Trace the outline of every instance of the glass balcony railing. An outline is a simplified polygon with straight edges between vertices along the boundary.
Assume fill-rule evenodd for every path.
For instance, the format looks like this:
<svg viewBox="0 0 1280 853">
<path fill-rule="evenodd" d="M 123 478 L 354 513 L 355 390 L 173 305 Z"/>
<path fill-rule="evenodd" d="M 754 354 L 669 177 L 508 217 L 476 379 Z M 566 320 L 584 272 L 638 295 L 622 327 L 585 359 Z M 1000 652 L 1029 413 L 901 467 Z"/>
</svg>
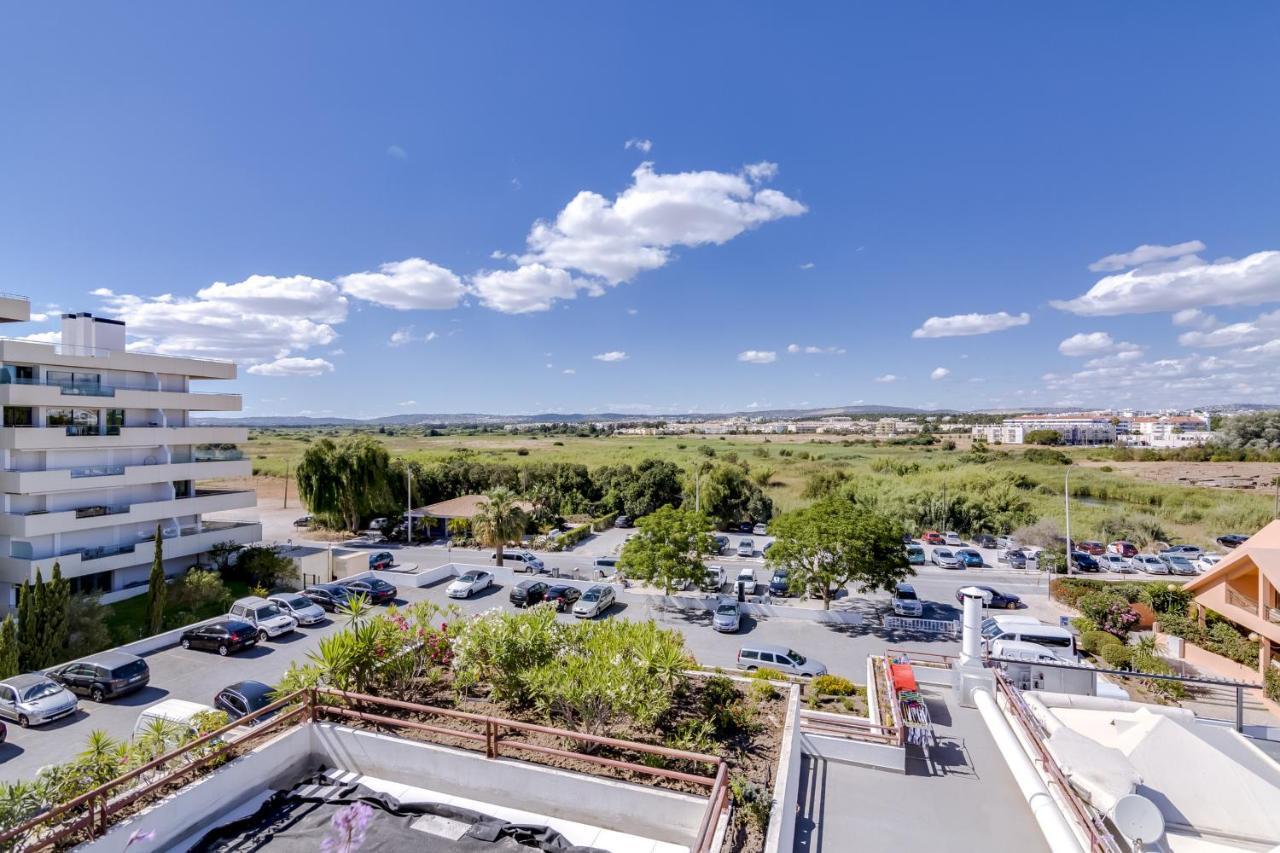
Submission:
<svg viewBox="0 0 1280 853">
<path fill-rule="evenodd" d="M 135 550 L 135 544 L 118 545 L 98 546 L 79 550 L 82 561 L 89 561 L 126 553 L 133 553 Z"/>
<path fill-rule="evenodd" d="M 191 461 L 200 463 L 204 462 L 227 461 L 240 461 L 246 458 L 243 452 L 238 450 L 218 450 L 216 451 L 198 451 L 193 453 Z"/>
<path fill-rule="evenodd" d="M 66 468 L 48 467 L 18 468 L 12 467 L 0 469 L 7 473 L 42 473 L 68 470 L 70 477 L 77 478 L 124 475 L 127 467 L 150 467 L 161 463 L 154 461 L 141 461 L 124 465 L 101 465 Z M 174 465 L 196 463 L 205 463 L 229 461 L 242 461 L 248 457 L 238 451 L 222 451 L 209 455 L 197 455 L 191 459 L 173 459 L 168 464 Z"/>
<path fill-rule="evenodd" d="M 117 391 L 137 391 L 179 393 L 202 395 L 222 395 L 236 397 L 241 395 L 222 392 L 195 391 L 187 389 L 175 389 L 158 387 L 154 384 L 136 384 L 124 383 L 108 384 L 91 382 L 53 381 L 45 379 L 14 377 L 6 371 L 0 371 L 0 385 L 10 384 L 32 386 L 58 387 L 64 395 L 113 397 Z"/>
<path fill-rule="evenodd" d="M 71 478 L 96 477 L 122 475 L 125 473 L 125 466 L 121 465 L 100 465 L 98 466 L 88 466 L 69 469 Z"/>
<path fill-rule="evenodd" d="M 116 436 L 120 435 L 120 426 L 113 425 L 109 426 L 101 426 L 85 424 L 65 425 L 66 436 Z"/>
</svg>

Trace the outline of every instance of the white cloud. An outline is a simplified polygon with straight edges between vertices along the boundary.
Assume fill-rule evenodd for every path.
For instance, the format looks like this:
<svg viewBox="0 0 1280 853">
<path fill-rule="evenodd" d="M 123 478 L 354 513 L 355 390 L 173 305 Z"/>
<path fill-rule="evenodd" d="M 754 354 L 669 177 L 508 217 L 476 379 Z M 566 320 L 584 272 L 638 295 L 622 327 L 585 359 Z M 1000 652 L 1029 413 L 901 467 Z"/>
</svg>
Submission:
<svg viewBox="0 0 1280 853">
<path fill-rule="evenodd" d="M 33 333 L 17 338 L 20 340 L 41 343 L 47 343 L 60 344 L 62 339 L 61 331 L 48 331 L 46 332 Z"/>
<path fill-rule="evenodd" d="M 777 353 L 773 351 L 748 350 L 739 353 L 736 359 L 740 362 L 759 364 L 766 364 L 774 362 L 777 357 Z"/>
<path fill-rule="evenodd" d="M 814 268 L 815 264 L 812 262 L 806 262 L 799 265 L 800 270 L 809 270 Z"/>
<path fill-rule="evenodd" d="M 408 155 L 405 149 L 401 146 L 396 144 L 391 144 L 387 149 L 388 156 L 403 161 L 408 161 Z"/>
<path fill-rule="evenodd" d="M 423 342 L 429 342 L 434 340 L 438 338 L 438 334 L 434 331 L 429 331 L 423 338 Z"/>
<path fill-rule="evenodd" d="M 1028 312 L 1015 315 L 1003 311 L 991 314 L 981 314 L 975 313 L 929 318 L 911 334 L 913 338 L 930 338 L 981 335 L 1026 325 L 1031 321 Z"/>
<path fill-rule="evenodd" d="M 846 352 L 845 348 L 832 346 L 822 347 L 810 345 L 802 346 L 793 343 L 787 346 L 787 352 L 793 354 L 843 354 Z"/>
<path fill-rule="evenodd" d="M 369 271 L 338 277 L 337 282 L 348 295 L 384 306 L 401 310 L 420 309 L 450 309 L 456 307 L 466 291 L 462 281 L 451 271 L 421 258 L 413 257 L 404 260 L 382 264 L 376 272 Z"/>
<path fill-rule="evenodd" d="M 334 370 L 334 365 L 322 358 L 285 357 L 269 362 L 254 365 L 247 368 L 250 374 L 273 377 L 306 377 L 317 376 Z"/>
<path fill-rule="evenodd" d="M 757 185 L 771 170 L 758 163 L 737 174 L 710 171 L 663 174 L 655 172 L 651 163 L 642 163 L 633 173 L 633 184 L 611 200 L 595 192 L 581 191 L 558 213 L 554 221 L 536 221 L 528 236 L 528 253 L 520 257 L 520 264 L 540 264 L 560 269 L 573 269 L 616 285 L 641 273 L 667 264 L 672 247 L 723 244 L 751 228 L 781 218 L 803 214 L 808 208 L 778 191 Z"/>
<path fill-rule="evenodd" d="M 1058 349 L 1061 354 L 1074 357 L 1096 355 L 1115 352 L 1141 352 L 1141 347 L 1132 343 L 1115 341 L 1108 332 L 1094 332 L 1092 333 L 1077 333 L 1060 342 Z"/>
<path fill-rule="evenodd" d="M 1172 321 L 1175 326 L 1192 327 L 1202 329 L 1210 329 L 1219 325 L 1217 318 L 1198 309 L 1192 308 L 1176 312 L 1172 317 Z"/>
<path fill-rule="evenodd" d="M 485 271 L 471 276 L 470 283 L 486 307 L 505 313 L 525 313 L 549 310 L 557 299 L 573 299 L 581 289 L 598 296 L 602 291 L 598 284 L 575 277 L 566 270 L 535 263 L 521 266 L 513 270 Z"/>
<path fill-rule="evenodd" d="M 412 327 L 402 327 L 393 332 L 388 341 L 388 345 L 392 347 L 399 347 L 410 343 L 415 339 L 412 331 Z"/>
<path fill-rule="evenodd" d="M 744 166 L 744 172 L 752 181 L 761 182 L 770 180 L 776 176 L 778 169 L 777 164 L 769 161 L 762 161 Z"/>
<path fill-rule="evenodd" d="M 646 154 L 651 151 L 653 144 L 651 140 L 644 138 L 633 138 L 627 140 L 624 145 L 624 149 L 634 149 Z"/>
<path fill-rule="evenodd" d="M 39 312 L 31 313 L 29 318 L 31 322 L 40 323 L 46 322 L 51 316 L 49 313 Z"/>
<path fill-rule="evenodd" d="M 408 400 L 404 401 L 400 401 L 397 405 L 401 407 L 405 407 L 417 405 L 417 401 L 413 400 Z"/>
<path fill-rule="evenodd" d="M 572 375 L 576 374 L 576 370 L 571 368 L 567 368 L 562 370 L 562 374 L 568 375 Z"/>
<path fill-rule="evenodd" d="M 609 352 L 601 353 L 593 356 L 592 359 L 608 363 L 627 360 L 629 356 L 624 351 L 611 351 Z"/>
<path fill-rule="evenodd" d="M 944 367 L 938 367 L 931 372 L 930 377 L 934 381 L 943 379 L 949 375 L 951 371 Z"/>
<path fill-rule="evenodd" d="M 1076 314 L 1094 316 L 1178 311 L 1202 306 L 1255 305 L 1280 300 L 1280 251 L 1260 251 L 1240 259 L 1204 260 L 1195 255 L 1186 255 L 1168 263 L 1154 262 L 1101 278 L 1087 292 L 1076 298 L 1050 302 L 1056 308 Z"/>
<path fill-rule="evenodd" d="M 1187 347 L 1219 347 L 1236 346 L 1271 339 L 1280 333 L 1280 310 L 1261 314 L 1253 320 L 1234 323 L 1200 331 L 1189 331 L 1179 335 L 1178 342 Z"/>
<path fill-rule="evenodd" d="M 1204 250 L 1206 245 L 1197 239 L 1169 246 L 1153 245 L 1144 244 L 1129 252 L 1109 255 L 1089 265 L 1090 271 L 1114 271 L 1187 256 Z"/>
<path fill-rule="evenodd" d="M 873 381 L 879 383 L 892 383 L 897 381 L 898 377 L 893 374 L 885 374 L 874 378 Z"/>
<path fill-rule="evenodd" d="M 635 316 L 639 313 L 638 309 L 634 308 L 628 308 L 626 313 L 631 316 Z"/>
</svg>

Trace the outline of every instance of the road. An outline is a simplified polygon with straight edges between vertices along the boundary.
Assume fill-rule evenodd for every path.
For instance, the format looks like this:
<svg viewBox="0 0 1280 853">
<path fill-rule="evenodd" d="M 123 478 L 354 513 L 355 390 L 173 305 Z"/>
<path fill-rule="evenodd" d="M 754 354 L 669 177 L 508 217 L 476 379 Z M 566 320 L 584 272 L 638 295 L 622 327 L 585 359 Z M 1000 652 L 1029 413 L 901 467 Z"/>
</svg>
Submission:
<svg viewBox="0 0 1280 853">
<path fill-rule="evenodd" d="M 327 622 L 269 642 L 247 652 L 225 658 L 207 652 L 170 648 L 146 656 L 151 670 L 151 686 L 135 694 L 99 705 L 82 698 L 78 714 L 52 724 L 25 730 L 9 723 L 7 742 L 0 746 L 0 782 L 33 777 L 40 767 L 74 758 L 91 730 L 100 729 L 117 738 L 129 738 L 140 710 L 165 698 L 176 698 L 208 704 L 220 688 L 244 679 L 276 683 L 292 662 L 305 660 L 307 653 L 316 649 L 321 638 L 341 628 L 340 620 Z M 865 657 L 893 646 L 925 651 L 955 652 L 958 642 L 917 632 L 885 630 L 875 623 L 874 612 L 888 610 L 887 594 L 857 595 L 843 601 L 873 615 L 865 626 L 825 624 L 803 619 L 744 617 L 739 635 L 724 635 L 711 630 L 709 613 L 664 610 L 651 607 L 648 597 L 623 590 L 608 618 L 650 619 L 683 632 L 690 651 L 702 665 L 733 667 L 743 636 L 794 648 L 825 663 L 831 671 L 865 681 Z M 988 583 L 1029 598 L 1045 592 L 1043 576 L 994 569 L 951 571 L 924 566 L 913 583 L 926 603 L 925 618 L 953 620 L 960 618 L 954 602 L 957 588 L 975 582 Z M 400 603 L 424 600 L 456 604 L 463 613 L 474 614 L 494 607 L 509 608 L 507 588 L 519 578 L 510 567 L 493 568 L 499 581 L 493 589 L 470 600 L 449 602 L 444 592 L 445 582 L 425 589 L 401 588 Z M 391 548 L 399 563 L 431 567 L 449 562 L 491 564 L 487 553 L 436 546 Z M 547 564 L 567 574 L 576 568 L 585 585 L 591 576 L 591 561 L 600 553 L 616 553 L 624 536 L 619 533 L 596 538 L 595 545 L 568 554 L 544 554 Z M 768 579 L 762 560 L 725 556 L 714 559 L 733 574 L 743 565 L 755 566 L 760 582 Z"/>
</svg>

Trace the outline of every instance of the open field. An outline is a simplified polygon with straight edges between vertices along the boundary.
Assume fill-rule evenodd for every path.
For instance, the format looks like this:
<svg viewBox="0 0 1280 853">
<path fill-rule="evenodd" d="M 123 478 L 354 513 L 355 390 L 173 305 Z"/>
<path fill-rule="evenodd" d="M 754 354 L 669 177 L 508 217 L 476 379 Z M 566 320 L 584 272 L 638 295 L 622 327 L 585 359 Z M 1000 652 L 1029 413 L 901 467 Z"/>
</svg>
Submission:
<svg viewBox="0 0 1280 853">
<path fill-rule="evenodd" d="M 806 504 L 805 487 L 818 474 L 839 472 L 856 490 L 864 486 L 881 495 L 936 495 L 942 502 L 1008 485 L 1029 502 L 1034 515 L 1064 523 L 1063 478 L 1070 473 L 1072 535 L 1076 538 L 1112 539 L 1107 533 L 1136 521 L 1158 532 L 1151 539 L 1213 545 L 1213 538 L 1226 532 L 1252 532 L 1273 517 L 1273 497 L 1267 492 L 1195 487 L 1176 480 L 1177 475 L 1198 477 L 1200 468 L 1254 463 L 1089 462 L 1087 449 L 1068 451 L 1079 464 L 1067 466 L 1029 461 L 1020 449 L 998 448 L 984 457 L 969 453 L 966 440 L 954 448 L 888 445 L 828 436 L 791 435 L 677 436 L 601 436 L 484 434 L 427 436 L 399 430 L 397 435 L 372 434 L 384 441 L 391 454 L 429 464 L 460 452 L 478 461 L 519 465 L 535 462 L 569 462 L 594 467 L 658 457 L 690 469 L 714 450 L 713 460 L 746 464 L 753 473 L 771 469 L 767 491 L 780 512 Z M 337 429 L 254 430 L 245 448 L 259 477 L 281 477 L 298 461 L 308 444 L 323 434 L 336 437 L 350 431 Z"/>
</svg>

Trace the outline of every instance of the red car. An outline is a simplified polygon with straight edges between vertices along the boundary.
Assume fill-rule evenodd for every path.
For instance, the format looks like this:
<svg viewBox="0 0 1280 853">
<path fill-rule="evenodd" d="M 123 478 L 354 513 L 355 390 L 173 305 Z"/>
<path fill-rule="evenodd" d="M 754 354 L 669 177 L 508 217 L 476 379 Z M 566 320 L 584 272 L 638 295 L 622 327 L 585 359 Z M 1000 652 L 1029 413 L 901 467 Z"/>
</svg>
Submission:
<svg viewBox="0 0 1280 853">
<path fill-rule="evenodd" d="M 1091 541 L 1082 541 L 1074 543 L 1077 549 L 1086 553 L 1092 556 L 1103 556 L 1106 552 L 1106 548 L 1101 542 Z"/>
<path fill-rule="evenodd" d="M 1119 540 L 1108 544 L 1106 551 L 1128 558 L 1134 557 L 1139 553 L 1137 547 L 1131 543 L 1123 540 Z"/>
<path fill-rule="evenodd" d="M 934 545 L 945 545 L 945 539 L 943 535 L 935 531 L 928 531 L 922 536 L 922 541 L 927 544 Z"/>
</svg>

